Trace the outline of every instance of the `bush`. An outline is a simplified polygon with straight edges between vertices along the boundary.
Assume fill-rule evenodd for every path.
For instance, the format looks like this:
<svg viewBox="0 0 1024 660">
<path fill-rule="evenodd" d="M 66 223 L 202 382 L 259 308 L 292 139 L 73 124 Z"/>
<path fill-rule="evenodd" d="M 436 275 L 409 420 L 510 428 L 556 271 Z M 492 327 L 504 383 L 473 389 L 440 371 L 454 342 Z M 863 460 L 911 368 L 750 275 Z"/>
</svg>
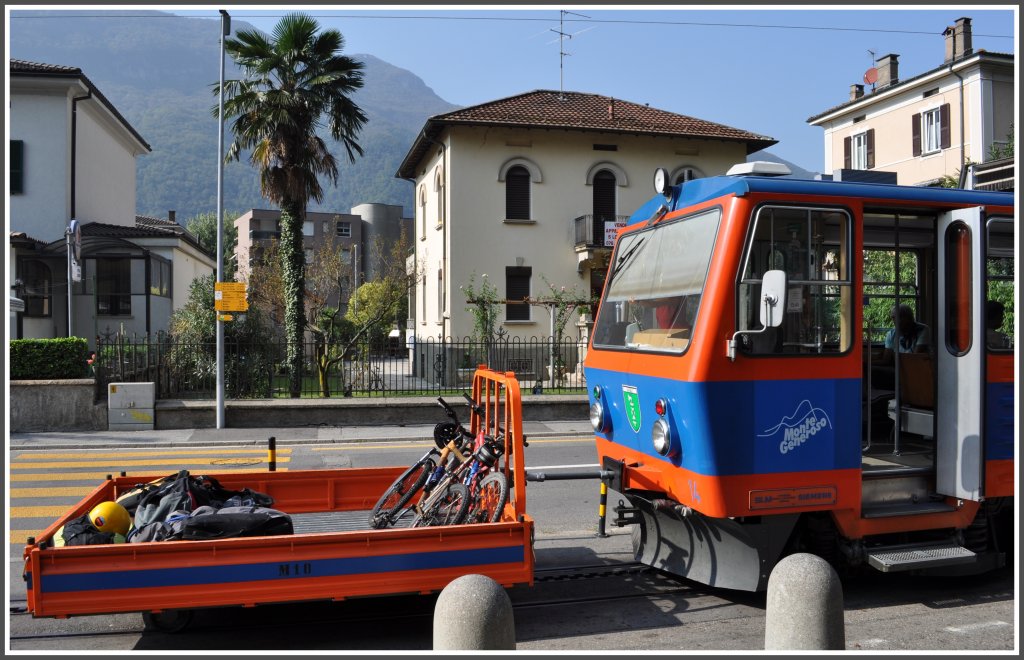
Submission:
<svg viewBox="0 0 1024 660">
<path fill-rule="evenodd" d="M 10 379 L 15 380 L 44 379 L 75 379 L 88 377 L 88 367 L 89 351 L 86 339 L 77 337 L 47 339 L 22 339 L 10 341 Z"/>
</svg>

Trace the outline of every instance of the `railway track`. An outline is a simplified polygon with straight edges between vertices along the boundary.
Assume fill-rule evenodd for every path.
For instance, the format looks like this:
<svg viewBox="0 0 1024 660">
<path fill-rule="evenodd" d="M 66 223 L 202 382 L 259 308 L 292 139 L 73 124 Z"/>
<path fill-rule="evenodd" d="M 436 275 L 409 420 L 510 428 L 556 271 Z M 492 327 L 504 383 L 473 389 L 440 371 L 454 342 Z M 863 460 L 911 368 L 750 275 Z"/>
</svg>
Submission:
<svg viewBox="0 0 1024 660">
<path fill-rule="evenodd" d="M 10 644 L 12 650 L 89 648 L 94 649 L 120 649 L 129 644 L 136 649 L 143 639 L 145 648 L 181 648 L 193 642 L 225 649 L 241 640 L 267 639 L 257 647 L 274 648 L 272 640 L 280 640 L 282 628 L 314 642 L 321 637 L 318 631 L 338 628 L 378 631 L 386 629 L 412 631 L 414 639 L 429 631 L 432 625 L 434 597 L 411 595 L 380 598 L 354 599 L 336 602 L 323 601 L 265 605 L 255 608 L 220 608 L 196 610 L 191 622 L 175 635 L 159 629 L 152 621 L 148 627 L 139 613 L 75 617 L 67 620 L 35 619 L 27 612 L 25 598 L 10 599 Z M 536 570 L 534 587 L 509 589 L 514 612 L 536 612 L 545 608 L 596 607 L 606 603 L 698 593 L 695 587 L 672 579 L 636 562 L 623 562 L 551 567 Z"/>
</svg>

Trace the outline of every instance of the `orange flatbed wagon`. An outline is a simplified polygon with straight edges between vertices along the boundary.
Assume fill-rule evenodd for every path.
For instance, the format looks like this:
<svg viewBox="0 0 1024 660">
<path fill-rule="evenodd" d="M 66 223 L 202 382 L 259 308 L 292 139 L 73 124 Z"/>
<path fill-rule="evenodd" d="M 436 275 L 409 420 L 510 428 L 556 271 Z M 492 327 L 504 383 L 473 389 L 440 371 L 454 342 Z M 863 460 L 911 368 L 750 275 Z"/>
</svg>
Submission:
<svg viewBox="0 0 1024 660">
<path fill-rule="evenodd" d="M 65 523 L 159 475 L 118 477 L 106 480 L 23 549 L 28 610 L 36 617 L 58 617 L 138 611 L 153 614 L 200 607 L 241 606 L 371 596 L 437 592 L 462 574 L 485 574 L 504 586 L 533 585 L 533 521 L 525 512 L 525 477 L 520 392 L 515 376 L 480 368 L 474 376 L 473 397 L 485 413 L 472 415 L 471 429 L 475 434 L 481 425 L 496 438 L 504 437 L 505 453 L 501 465 L 510 484 L 508 501 L 498 522 L 430 527 L 371 529 L 368 522 L 369 510 L 407 466 L 294 471 L 212 474 L 226 489 L 250 488 L 274 497 L 273 507 L 292 516 L 295 534 L 196 541 L 167 541 L 54 547 L 52 538 Z"/>
</svg>

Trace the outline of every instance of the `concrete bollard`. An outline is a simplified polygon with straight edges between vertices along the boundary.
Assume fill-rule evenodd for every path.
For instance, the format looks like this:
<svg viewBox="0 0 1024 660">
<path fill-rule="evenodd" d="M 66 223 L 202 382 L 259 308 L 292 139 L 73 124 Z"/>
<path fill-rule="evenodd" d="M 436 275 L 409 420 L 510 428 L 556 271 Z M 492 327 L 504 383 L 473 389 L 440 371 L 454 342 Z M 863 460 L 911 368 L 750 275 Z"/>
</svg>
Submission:
<svg viewBox="0 0 1024 660">
<path fill-rule="evenodd" d="M 845 650 L 844 611 L 842 588 L 837 574 L 827 561 L 815 555 L 799 553 L 784 558 L 776 565 L 769 577 L 767 591 L 765 629 L 765 650 Z"/>
<path fill-rule="evenodd" d="M 489 577 L 477 574 L 468 574 L 455 579 L 442 590 L 435 605 L 433 623 L 433 650 L 512 650 L 516 649 L 513 611 L 510 599 L 503 587 Z"/>
</svg>

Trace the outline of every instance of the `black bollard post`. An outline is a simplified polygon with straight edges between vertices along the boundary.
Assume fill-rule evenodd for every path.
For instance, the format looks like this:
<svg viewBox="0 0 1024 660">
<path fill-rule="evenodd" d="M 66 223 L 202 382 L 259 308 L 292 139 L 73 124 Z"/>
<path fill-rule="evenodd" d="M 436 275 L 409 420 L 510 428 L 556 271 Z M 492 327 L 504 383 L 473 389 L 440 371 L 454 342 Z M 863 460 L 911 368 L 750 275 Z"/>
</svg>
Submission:
<svg viewBox="0 0 1024 660">
<path fill-rule="evenodd" d="M 276 437 L 270 436 L 268 442 L 268 471 L 272 472 L 276 471 Z"/>
</svg>

